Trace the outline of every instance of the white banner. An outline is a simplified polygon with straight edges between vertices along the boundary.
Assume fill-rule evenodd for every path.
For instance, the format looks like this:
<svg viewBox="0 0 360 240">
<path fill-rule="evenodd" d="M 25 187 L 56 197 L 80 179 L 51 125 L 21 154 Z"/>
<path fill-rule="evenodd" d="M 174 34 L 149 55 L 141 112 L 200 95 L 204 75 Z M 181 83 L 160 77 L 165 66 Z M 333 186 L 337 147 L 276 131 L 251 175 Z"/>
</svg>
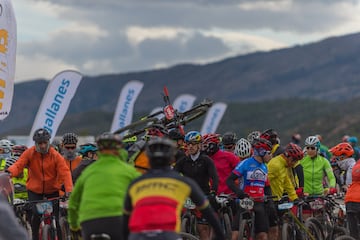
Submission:
<svg viewBox="0 0 360 240">
<path fill-rule="evenodd" d="M 135 80 L 133 80 L 124 85 L 124 86 L 121 91 L 118 101 L 116 109 L 110 131 L 113 132 L 128 125 L 132 122 L 134 104 L 138 96 L 142 90 L 144 84 L 142 82 Z"/>
<path fill-rule="evenodd" d="M 28 142 L 28 146 L 34 145 L 32 138 L 33 134 L 37 129 L 42 128 L 48 130 L 51 135 L 51 141 L 55 136 L 59 126 L 63 119 L 67 111 L 71 101 L 73 97 L 82 78 L 82 75 L 78 72 L 71 70 L 66 70 L 57 74 L 49 83 L 36 116 L 32 129 L 30 133 L 30 138 Z"/>
<path fill-rule="evenodd" d="M 193 95 L 189 94 L 181 94 L 175 99 L 173 105 L 174 109 L 178 110 L 180 112 L 184 112 L 190 109 L 193 105 L 196 99 L 197 98 Z"/>
<path fill-rule="evenodd" d="M 11 109 L 13 96 L 14 84 L 15 73 L 16 57 L 17 35 L 16 22 L 14 11 L 10 0 L 0 0 L 0 120 L 5 119 L 9 114 Z"/>
<path fill-rule="evenodd" d="M 202 127 L 201 130 L 201 134 L 214 133 L 216 133 L 217 128 L 226 110 L 227 106 L 227 104 L 219 102 L 214 104 L 213 105 L 208 111 Z"/>
</svg>

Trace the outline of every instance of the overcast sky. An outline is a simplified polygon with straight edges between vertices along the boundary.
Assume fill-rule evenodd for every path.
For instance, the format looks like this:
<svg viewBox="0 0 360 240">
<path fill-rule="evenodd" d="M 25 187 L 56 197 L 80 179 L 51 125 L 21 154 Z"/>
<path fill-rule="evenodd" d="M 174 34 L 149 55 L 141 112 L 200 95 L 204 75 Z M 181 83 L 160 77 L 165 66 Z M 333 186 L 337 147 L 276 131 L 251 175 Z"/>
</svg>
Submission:
<svg viewBox="0 0 360 240">
<path fill-rule="evenodd" d="M 16 82 L 41 78 L 50 79 L 57 73 L 66 69 L 75 69 L 87 76 L 114 73 L 121 73 L 166 67 L 182 63 L 205 63 L 260 50 L 264 51 L 313 42 L 332 36 L 343 35 L 360 31 L 360 1 L 356 0 L 236 0 L 36 0 L 12 0 L 17 22 L 18 45 L 17 50 Z"/>
</svg>

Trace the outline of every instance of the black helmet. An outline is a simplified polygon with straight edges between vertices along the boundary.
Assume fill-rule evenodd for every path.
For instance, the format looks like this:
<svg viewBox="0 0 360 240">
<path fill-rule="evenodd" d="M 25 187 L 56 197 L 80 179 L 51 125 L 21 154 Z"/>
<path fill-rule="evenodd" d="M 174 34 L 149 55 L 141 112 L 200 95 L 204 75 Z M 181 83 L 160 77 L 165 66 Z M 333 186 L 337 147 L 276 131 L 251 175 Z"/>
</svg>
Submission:
<svg viewBox="0 0 360 240">
<path fill-rule="evenodd" d="M 103 133 L 96 138 L 96 141 L 98 148 L 100 151 L 106 149 L 108 150 L 113 149 L 118 149 L 120 144 L 122 144 L 122 139 L 119 134 L 115 134 L 108 132 L 104 132 L 106 133 Z"/>
<path fill-rule="evenodd" d="M 33 139 L 35 142 L 36 143 L 46 142 L 50 140 L 51 136 L 49 132 L 45 129 L 41 128 L 39 129 L 38 129 L 34 132 Z"/>
<path fill-rule="evenodd" d="M 149 158 L 151 167 L 153 168 L 160 167 L 164 167 L 169 166 L 170 162 L 175 158 L 176 150 L 176 146 L 174 142 L 168 138 L 166 137 L 157 137 L 152 139 L 147 143 L 146 148 L 146 153 Z"/>
<path fill-rule="evenodd" d="M 184 135 L 182 134 L 181 133 L 179 129 L 172 129 L 169 133 L 169 138 L 173 140 L 182 140 L 184 139 Z"/>
<path fill-rule="evenodd" d="M 62 137 L 62 143 L 65 144 L 74 144 L 76 145 L 78 141 L 78 136 L 76 134 L 72 133 L 65 133 Z"/>
<path fill-rule="evenodd" d="M 236 133 L 232 132 L 227 132 L 223 134 L 222 139 L 222 144 L 225 145 L 235 145 L 238 139 L 237 138 Z"/>
</svg>

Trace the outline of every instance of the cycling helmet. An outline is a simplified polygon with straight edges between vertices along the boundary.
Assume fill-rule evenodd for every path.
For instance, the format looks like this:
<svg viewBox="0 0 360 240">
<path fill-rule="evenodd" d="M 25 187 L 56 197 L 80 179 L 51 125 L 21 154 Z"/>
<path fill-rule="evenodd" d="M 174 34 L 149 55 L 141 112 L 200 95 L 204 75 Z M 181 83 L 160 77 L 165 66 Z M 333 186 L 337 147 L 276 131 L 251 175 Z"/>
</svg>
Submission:
<svg viewBox="0 0 360 240">
<path fill-rule="evenodd" d="M 236 143 L 234 152 L 235 154 L 236 155 L 242 158 L 245 158 L 250 157 L 252 149 L 252 147 L 250 142 L 244 138 L 240 138 Z"/>
<path fill-rule="evenodd" d="M 305 145 L 306 147 L 311 146 L 316 147 L 314 148 L 319 149 L 320 145 L 320 143 L 319 139 L 315 136 L 310 136 L 306 138 L 305 141 Z"/>
<path fill-rule="evenodd" d="M 104 132 L 96 138 L 96 142 L 99 150 L 111 150 L 118 149 L 120 144 L 122 144 L 122 139 L 120 136 L 120 135 L 109 133 L 111 132 Z"/>
<path fill-rule="evenodd" d="M 219 134 L 211 133 L 209 134 L 207 134 L 203 135 L 202 140 L 203 147 L 203 151 L 204 151 L 210 156 L 217 152 L 219 149 L 220 140 L 220 136 Z"/>
<path fill-rule="evenodd" d="M 250 133 L 249 133 L 247 137 L 247 140 L 251 143 L 252 143 L 254 139 L 258 139 L 259 138 L 261 133 L 259 132 L 261 131 L 254 131 Z"/>
<path fill-rule="evenodd" d="M 161 137 L 166 136 L 168 135 L 168 131 L 167 131 L 166 127 L 165 127 L 161 124 L 153 124 L 147 128 L 145 136 L 149 137 L 150 136 L 156 136 Z"/>
<path fill-rule="evenodd" d="M 333 155 L 337 157 L 342 156 L 350 157 L 354 154 L 354 150 L 352 146 L 348 143 L 342 142 L 344 143 L 339 143 L 339 144 L 333 147 L 329 150 Z"/>
<path fill-rule="evenodd" d="M 18 157 L 13 157 L 15 156 L 8 158 L 6 159 L 5 168 L 4 167 L 5 171 L 7 169 L 15 163 L 18 159 Z"/>
<path fill-rule="evenodd" d="M 174 160 L 176 152 L 176 146 L 175 142 L 170 139 L 166 138 L 157 137 L 152 139 L 150 139 L 145 148 L 146 155 L 149 157 L 149 161 L 152 168 L 164 167 L 169 166 L 171 161 Z"/>
<path fill-rule="evenodd" d="M 51 136 L 50 133 L 45 129 L 42 128 L 38 129 L 34 132 L 33 139 L 35 143 L 48 142 L 50 140 Z"/>
<path fill-rule="evenodd" d="M 272 150 L 272 146 L 271 142 L 263 138 L 258 138 L 260 139 L 255 139 L 252 144 L 252 147 L 257 150 L 262 149 L 264 149 L 266 151 L 270 151 Z"/>
<path fill-rule="evenodd" d="M 352 136 L 348 138 L 347 141 L 348 142 L 352 144 L 357 144 L 358 142 L 358 141 L 357 137 L 353 136 Z"/>
<path fill-rule="evenodd" d="M 87 144 L 80 145 L 80 148 L 79 153 L 83 156 L 87 156 L 85 155 L 89 152 L 91 152 L 95 153 L 98 149 L 96 145 L 91 143 L 85 143 Z"/>
<path fill-rule="evenodd" d="M 292 143 L 289 143 L 286 147 L 284 152 L 286 156 L 291 157 L 295 161 L 301 160 L 304 156 L 304 154 L 302 148 L 296 144 Z"/>
<path fill-rule="evenodd" d="M 27 151 L 27 146 L 23 145 L 14 145 L 12 148 L 12 152 L 13 156 L 19 157 L 26 149 Z"/>
<path fill-rule="evenodd" d="M 202 137 L 200 132 L 196 131 L 191 131 L 186 134 L 184 139 L 186 143 L 194 142 L 197 143 L 201 143 Z"/>
<path fill-rule="evenodd" d="M 236 133 L 232 132 L 227 132 L 223 134 L 222 139 L 222 144 L 225 145 L 235 145 L 238 139 L 237 138 Z"/>
<path fill-rule="evenodd" d="M 181 133 L 179 129 L 174 129 L 170 131 L 169 134 L 169 138 L 173 140 L 182 140 L 184 139 L 184 135 L 182 134 Z"/>
<path fill-rule="evenodd" d="M 78 141 L 78 136 L 74 133 L 65 133 L 62 137 L 62 143 L 65 144 L 74 144 L 76 145 Z"/>
<path fill-rule="evenodd" d="M 269 141 L 273 144 L 277 144 L 278 142 L 278 135 L 276 131 L 272 129 L 268 129 L 266 130 L 260 134 L 260 138 L 263 138 Z"/>
<path fill-rule="evenodd" d="M 6 154 L 11 152 L 12 148 L 11 143 L 10 141 L 6 139 L 2 139 L 1 141 L 0 139 L 0 148 L 3 149 L 4 153 Z"/>
</svg>

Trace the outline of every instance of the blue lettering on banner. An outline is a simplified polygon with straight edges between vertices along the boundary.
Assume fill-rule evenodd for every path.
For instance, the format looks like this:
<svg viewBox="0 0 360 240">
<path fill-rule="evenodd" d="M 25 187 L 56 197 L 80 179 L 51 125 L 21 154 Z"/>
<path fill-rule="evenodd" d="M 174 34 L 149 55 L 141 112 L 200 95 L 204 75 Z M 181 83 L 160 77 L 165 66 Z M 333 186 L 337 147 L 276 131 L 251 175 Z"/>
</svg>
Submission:
<svg viewBox="0 0 360 240">
<path fill-rule="evenodd" d="M 210 120 L 209 124 L 206 129 L 207 131 L 207 133 L 212 133 L 213 131 L 213 125 L 215 124 L 215 120 L 216 120 L 219 114 L 220 110 L 221 109 L 215 109 L 214 113 L 213 114 L 211 119 Z"/>
<path fill-rule="evenodd" d="M 70 80 L 63 79 L 60 86 L 59 87 L 58 86 L 57 93 L 54 97 L 50 105 L 46 110 L 45 113 L 46 117 L 43 128 L 46 129 L 52 136 L 53 129 L 53 125 L 55 121 L 56 116 L 58 112 L 61 108 L 61 105 L 65 96 L 67 92 L 67 89 L 70 85 Z"/>
<path fill-rule="evenodd" d="M 179 112 L 184 112 L 188 104 L 188 102 L 186 101 L 181 101 L 179 108 Z"/>
<path fill-rule="evenodd" d="M 126 118 L 128 113 L 129 107 L 129 106 L 131 103 L 135 93 L 135 90 L 133 89 L 129 89 L 127 93 L 127 95 L 123 106 L 122 111 L 119 116 L 119 128 L 125 127 L 126 123 Z"/>
</svg>

